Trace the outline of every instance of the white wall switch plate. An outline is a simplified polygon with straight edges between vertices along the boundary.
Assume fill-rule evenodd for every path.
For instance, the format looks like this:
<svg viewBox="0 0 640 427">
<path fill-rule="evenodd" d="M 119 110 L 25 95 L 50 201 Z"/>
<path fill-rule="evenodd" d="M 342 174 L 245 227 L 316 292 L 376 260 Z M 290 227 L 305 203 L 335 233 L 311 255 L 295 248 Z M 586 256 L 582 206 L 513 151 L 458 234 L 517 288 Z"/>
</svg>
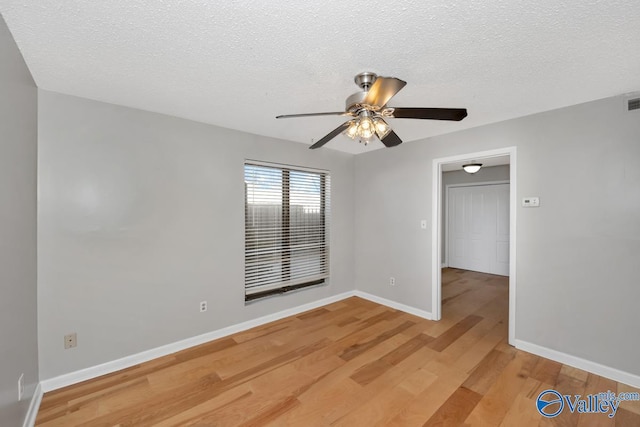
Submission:
<svg viewBox="0 0 640 427">
<path fill-rule="evenodd" d="M 539 197 L 526 197 L 522 199 L 522 206 L 525 207 L 539 207 L 540 202 L 539 201 Z"/>
</svg>

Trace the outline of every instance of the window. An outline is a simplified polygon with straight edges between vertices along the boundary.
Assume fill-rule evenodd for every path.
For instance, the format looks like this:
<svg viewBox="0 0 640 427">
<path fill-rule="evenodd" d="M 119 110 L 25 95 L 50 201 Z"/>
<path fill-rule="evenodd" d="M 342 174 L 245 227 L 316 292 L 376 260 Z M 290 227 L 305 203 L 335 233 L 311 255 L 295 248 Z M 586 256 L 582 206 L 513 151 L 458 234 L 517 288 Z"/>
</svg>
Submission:
<svg viewBox="0 0 640 427">
<path fill-rule="evenodd" d="M 329 241 L 328 237 L 330 210 L 330 178 L 327 173 L 259 163 L 247 162 L 244 169 L 245 187 L 245 302 L 266 296 L 323 283 L 329 276 Z"/>
</svg>

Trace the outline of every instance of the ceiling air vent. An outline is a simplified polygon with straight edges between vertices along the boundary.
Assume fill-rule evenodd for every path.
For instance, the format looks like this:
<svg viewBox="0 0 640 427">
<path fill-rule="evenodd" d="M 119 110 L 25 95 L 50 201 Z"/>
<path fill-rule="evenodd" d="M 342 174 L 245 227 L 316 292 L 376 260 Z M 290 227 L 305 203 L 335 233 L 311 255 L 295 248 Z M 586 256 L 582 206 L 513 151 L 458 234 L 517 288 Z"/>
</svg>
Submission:
<svg viewBox="0 0 640 427">
<path fill-rule="evenodd" d="M 627 100 L 627 107 L 628 111 L 639 110 L 640 108 L 640 97 L 636 98 L 630 99 Z"/>
</svg>

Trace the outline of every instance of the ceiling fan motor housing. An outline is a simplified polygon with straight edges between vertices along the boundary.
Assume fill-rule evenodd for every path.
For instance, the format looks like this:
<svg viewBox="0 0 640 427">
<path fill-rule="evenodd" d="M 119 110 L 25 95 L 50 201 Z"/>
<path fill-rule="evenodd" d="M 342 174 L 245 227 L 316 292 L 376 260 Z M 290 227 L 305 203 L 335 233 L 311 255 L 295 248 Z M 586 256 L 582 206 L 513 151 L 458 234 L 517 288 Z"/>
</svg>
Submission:
<svg viewBox="0 0 640 427">
<path fill-rule="evenodd" d="M 354 82 L 363 90 L 350 95 L 346 100 L 346 111 L 354 113 L 363 108 L 364 106 L 364 100 L 369 89 L 377 79 L 377 74 L 370 72 L 363 72 L 358 74 L 354 78 Z"/>
<path fill-rule="evenodd" d="M 354 113 L 363 108 L 364 102 L 367 92 L 361 91 L 363 92 L 358 92 L 351 95 L 346 99 L 346 111 Z"/>
</svg>

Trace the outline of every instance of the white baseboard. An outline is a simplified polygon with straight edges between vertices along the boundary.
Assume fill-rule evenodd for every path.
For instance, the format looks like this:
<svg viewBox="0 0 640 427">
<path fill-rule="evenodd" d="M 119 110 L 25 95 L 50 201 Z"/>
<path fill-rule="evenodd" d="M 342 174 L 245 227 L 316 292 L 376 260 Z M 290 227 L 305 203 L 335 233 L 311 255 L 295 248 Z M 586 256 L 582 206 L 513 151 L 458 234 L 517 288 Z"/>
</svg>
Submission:
<svg viewBox="0 0 640 427">
<path fill-rule="evenodd" d="M 323 306 L 354 296 L 354 292 L 350 291 L 313 302 L 254 319 L 207 333 L 138 353 L 105 363 L 41 381 L 42 391 L 47 392 L 71 385 L 117 371 L 189 348 L 271 322 Z"/>
<path fill-rule="evenodd" d="M 39 382 L 36 387 L 29 406 L 23 425 L 23 427 L 34 427 L 36 419 L 39 408 L 43 395 L 42 387 Z"/>
<path fill-rule="evenodd" d="M 615 381 L 629 385 L 636 388 L 640 388 L 640 376 L 626 372 L 578 357 L 544 347 L 521 340 L 516 339 L 515 344 L 516 348 L 561 363 L 590 372 Z M 608 390 L 601 390 L 605 392 Z"/>
<path fill-rule="evenodd" d="M 42 397 L 44 393 L 117 371 L 167 355 L 249 329 L 355 296 L 432 321 L 432 313 L 361 291 L 356 290 L 339 294 L 313 302 L 254 319 L 194 337 L 172 343 L 119 359 L 52 378 L 41 381 L 36 388 L 24 423 L 25 427 L 33 426 Z M 516 348 L 574 367 L 635 387 L 640 389 L 640 376 L 629 373 L 564 353 L 521 340 L 515 340 Z"/>
<path fill-rule="evenodd" d="M 114 372 L 170 354 L 208 342 L 290 316 L 294 315 L 355 296 L 430 320 L 432 319 L 431 313 L 360 291 L 350 291 L 313 302 L 227 327 L 204 334 L 179 341 L 105 363 L 41 381 L 40 397 L 44 393 Z"/>
<path fill-rule="evenodd" d="M 429 320 L 433 320 L 432 313 L 422 310 L 380 297 L 361 291 L 355 290 L 355 296 L 392 308 L 423 318 Z"/>
</svg>

